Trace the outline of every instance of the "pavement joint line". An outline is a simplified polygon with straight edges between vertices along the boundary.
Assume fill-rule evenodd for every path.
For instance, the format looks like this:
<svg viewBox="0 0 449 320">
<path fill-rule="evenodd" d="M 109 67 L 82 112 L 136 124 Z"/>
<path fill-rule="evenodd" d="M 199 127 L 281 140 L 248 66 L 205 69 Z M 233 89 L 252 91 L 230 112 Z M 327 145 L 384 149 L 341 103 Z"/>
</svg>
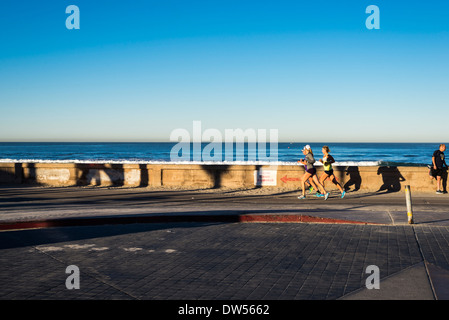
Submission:
<svg viewBox="0 0 449 320">
<path fill-rule="evenodd" d="M 392 216 L 390 211 L 388 208 L 386 211 L 388 214 L 392 222 L 393 227 L 395 224 L 395 222 L 393 216 Z"/>
<path fill-rule="evenodd" d="M 420 244 L 417 234 L 415 230 L 414 226 L 412 226 L 413 233 L 423 262 L 427 278 L 429 282 L 433 296 L 435 300 L 438 300 L 437 297 L 436 291 L 431 277 L 429 272 L 425 257 Z"/>
<path fill-rule="evenodd" d="M 405 268 L 393 273 L 386 276 L 380 279 L 379 278 L 380 282 L 382 282 L 394 277 L 421 264 L 426 264 L 425 262 L 427 261 L 423 260 L 412 265 L 405 267 Z M 361 286 L 361 287 L 345 294 L 335 300 L 344 300 L 346 297 L 351 296 L 355 294 L 365 290 L 367 286 Z M 431 282 L 429 276 L 428 279 L 432 289 L 432 293 L 435 301 L 436 299 L 437 301 L 435 294 L 434 289 Z M 428 275 L 427 266 L 426 268 L 425 266 L 427 277 Z"/>
<path fill-rule="evenodd" d="M 101 279 L 97 277 L 93 274 L 89 272 L 87 272 L 83 270 L 83 275 L 86 275 L 102 283 L 107 286 L 116 290 L 132 298 L 137 300 L 141 300 L 141 299 L 117 287 L 112 284 L 108 283 Z M 35 246 L 31 247 L 40 253 L 41 253 L 52 259 L 65 266 L 69 265 L 68 264 L 68 263 L 61 260 L 47 252 L 44 251 Z"/>
</svg>

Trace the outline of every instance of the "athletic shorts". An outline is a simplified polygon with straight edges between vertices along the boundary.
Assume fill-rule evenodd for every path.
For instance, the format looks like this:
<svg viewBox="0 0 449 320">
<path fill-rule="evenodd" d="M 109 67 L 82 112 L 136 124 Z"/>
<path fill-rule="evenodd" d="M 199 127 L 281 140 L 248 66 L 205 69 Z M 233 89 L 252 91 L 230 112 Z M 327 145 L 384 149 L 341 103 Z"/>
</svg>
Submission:
<svg viewBox="0 0 449 320">
<path fill-rule="evenodd" d="M 316 168 L 309 168 L 311 169 L 307 169 L 306 172 L 312 175 L 312 176 L 316 174 Z"/>
<path fill-rule="evenodd" d="M 329 176 L 331 176 L 335 173 L 333 173 L 333 169 L 332 169 L 328 171 L 325 171 L 323 172 Z"/>
<path fill-rule="evenodd" d="M 438 168 L 435 170 L 433 170 L 433 174 L 432 174 L 435 178 L 435 176 L 439 176 L 441 177 L 445 174 L 446 170 L 443 168 Z"/>
</svg>

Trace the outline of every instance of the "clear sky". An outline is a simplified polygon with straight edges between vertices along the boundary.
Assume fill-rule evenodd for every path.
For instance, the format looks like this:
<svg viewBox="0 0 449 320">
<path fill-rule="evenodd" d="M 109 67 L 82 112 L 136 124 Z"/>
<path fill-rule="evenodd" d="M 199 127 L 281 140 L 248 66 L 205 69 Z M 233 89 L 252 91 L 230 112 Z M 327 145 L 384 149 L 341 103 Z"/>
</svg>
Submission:
<svg viewBox="0 0 449 320">
<path fill-rule="evenodd" d="M 107 0 L 2 0 L 0 6 L 0 141 L 168 141 L 172 130 L 182 127 L 192 132 L 192 121 L 201 121 L 204 129 L 215 128 L 224 133 L 224 129 L 279 129 L 279 141 L 340 142 L 436 142 L 449 140 L 447 128 L 449 99 L 449 1 L 343 0 L 339 1 L 235 0 L 144 0 L 117 1 Z M 66 8 L 74 4 L 80 9 L 80 30 L 66 29 Z M 370 4 L 380 8 L 380 30 L 367 30 L 365 20 L 370 16 L 365 11 Z"/>
</svg>

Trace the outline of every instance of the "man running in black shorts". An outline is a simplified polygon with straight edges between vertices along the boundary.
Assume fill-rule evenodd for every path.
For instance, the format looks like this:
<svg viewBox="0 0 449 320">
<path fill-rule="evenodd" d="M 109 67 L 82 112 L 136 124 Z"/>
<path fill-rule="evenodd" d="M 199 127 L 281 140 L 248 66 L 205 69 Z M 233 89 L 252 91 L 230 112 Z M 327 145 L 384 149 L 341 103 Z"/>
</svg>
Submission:
<svg viewBox="0 0 449 320">
<path fill-rule="evenodd" d="M 437 149 L 433 154 L 432 161 L 434 172 L 435 177 L 436 175 L 437 185 L 437 189 L 436 193 L 439 194 L 447 193 L 447 191 L 442 191 L 441 188 L 441 184 L 442 176 L 443 178 L 446 174 L 447 168 L 448 167 L 445 161 L 445 157 L 444 152 L 446 150 L 446 146 L 444 144 L 440 144 L 438 151 Z"/>
</svg>

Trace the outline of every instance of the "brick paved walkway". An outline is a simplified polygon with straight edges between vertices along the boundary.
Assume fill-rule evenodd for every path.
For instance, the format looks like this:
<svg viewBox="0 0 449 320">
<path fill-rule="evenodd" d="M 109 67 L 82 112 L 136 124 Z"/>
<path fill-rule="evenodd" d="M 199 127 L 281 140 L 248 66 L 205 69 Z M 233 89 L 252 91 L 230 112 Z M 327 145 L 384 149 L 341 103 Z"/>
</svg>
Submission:
<svg viewBox="0 0 449 320">
<path fill-rule="evenodd" d="M 378 265 L 382 279 L 396 274 L 425 260 L 441 270 L 449 272 L 449 227 L 421 226 L 394 226 L 275 223 L 181 223 L 161 224 L 146 224 L 56 228 L 0 232 L 0 299 L 225 299 L 338 299 L 365 286 L 367 265 Z M 80 267 L 80 290 L 68 290 L 64 284 L 68 275 L 64 271 L 69 264 Z"/>
</svg>

